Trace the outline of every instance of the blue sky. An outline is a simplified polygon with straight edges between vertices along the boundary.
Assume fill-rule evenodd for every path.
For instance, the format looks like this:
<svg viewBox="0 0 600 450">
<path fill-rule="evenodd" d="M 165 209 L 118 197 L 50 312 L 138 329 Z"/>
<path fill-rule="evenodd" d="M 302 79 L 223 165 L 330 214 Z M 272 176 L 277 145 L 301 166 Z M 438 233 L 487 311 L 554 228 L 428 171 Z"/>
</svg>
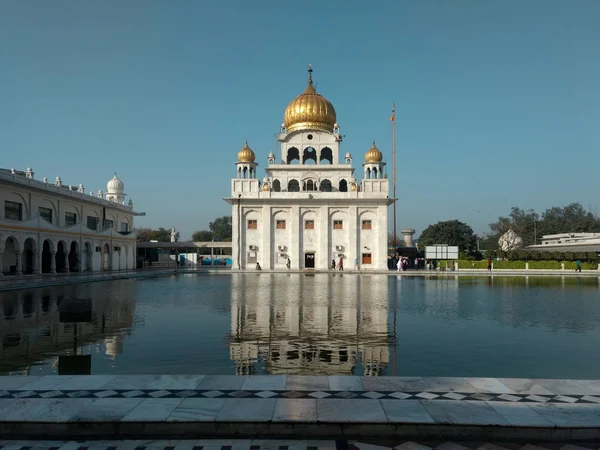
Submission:
<svg viewBox="0 0 600 450">
<path fill-rule="evenodd" d="M 137 226 L 177 226 L 185 239 L 195 230 L 206 229 L 211 219 L 231 212 L 221 198 L 228 195 L 236 157 L 246 138 L 256 153 L 261 177 L 286 105 L 305 88 L 307 65 L 312 62 L 317 89 L 334 104 L 345 139 L 342 150 L 352 152 L 357 170 L 373 138 L 391 163 L 390 103 L 397 101 L 398 198 L 398 227 L 414 227 L 418 233 L 430 223 L 454 218 L 468 222 L 477 232 L 487 232 L 489 223 L 515 206 L 539 210 L 576 201 L 600 211 L 598 171 L 600 160 L 600 0 L 481 0 L 360 2 L 334 1 L 273 2 L 223 1 L 105 1 L 99 2 L 6 0 L 0 3 L 0 167 L 24 168 L 31 164 L 39 178 L 61 176 L 65 182 L 99 190 L 116 170 L 138 210 L 148 213 Z"/>
</svg>

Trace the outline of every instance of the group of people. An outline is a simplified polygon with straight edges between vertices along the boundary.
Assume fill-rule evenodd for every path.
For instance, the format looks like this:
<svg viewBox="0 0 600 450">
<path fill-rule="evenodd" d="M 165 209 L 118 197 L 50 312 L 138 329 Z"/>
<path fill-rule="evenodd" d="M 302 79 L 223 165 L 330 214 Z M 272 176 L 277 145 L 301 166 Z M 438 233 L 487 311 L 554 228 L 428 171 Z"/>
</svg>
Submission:
<svg viewBox="0 0 600 450">
<path fill-rule="evenodd" d="M 336 270 L 336 267 L 338 268 L 337 269 L 343 271 L 343 258 L 341 257 L 340 256 L 339 263 L 337 263 L 337 266 L 336 265 L 335 259 L 332 259 L 331 264 L 331 270 Z"/>
</svg>

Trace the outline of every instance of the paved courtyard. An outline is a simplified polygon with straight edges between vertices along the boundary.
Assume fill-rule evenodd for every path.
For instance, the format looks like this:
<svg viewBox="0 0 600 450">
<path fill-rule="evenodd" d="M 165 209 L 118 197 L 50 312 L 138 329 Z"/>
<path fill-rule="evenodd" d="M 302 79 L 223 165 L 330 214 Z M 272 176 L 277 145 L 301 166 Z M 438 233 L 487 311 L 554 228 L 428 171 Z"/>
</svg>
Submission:
<svg viewBox="0 0 600 450">
<path fill-rule="evenodd" d="M 151 375 L 129 376 L 91 375 L 83 376 L 0 377 L 0 435 L 16 439 L 73 439 L 173 439 L 213 437 L 252 438 L 338 439 L 399 437 L 453 440 L 518 440 L 529 439 L 559 441 L 600 439 L 600 380 L 453 378 L 260 376 L 183 376 Z"/>
</svg>

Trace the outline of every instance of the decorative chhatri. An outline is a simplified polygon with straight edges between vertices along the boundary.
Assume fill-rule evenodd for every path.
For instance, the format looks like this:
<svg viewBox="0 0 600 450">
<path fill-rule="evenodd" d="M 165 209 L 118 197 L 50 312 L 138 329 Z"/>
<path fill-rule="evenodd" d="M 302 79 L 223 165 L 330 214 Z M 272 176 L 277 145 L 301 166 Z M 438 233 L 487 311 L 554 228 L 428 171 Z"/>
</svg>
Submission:
<svg viewBox="0 0 600 450">
<path fill-rule="evenodd" d="M 241 162 L 254 162 L 255 160 L 255 154 L 251 148 L 249 146 L 247 141 L 246 139 L 245 146 L 239 151 L 238 156 L 238 161 Z"/>
<path fill-rule="evenodd" d="M 370 149 L 366 152 L 365 157 L 365 161 L 368 163 L 377 163 L 382 161 L 383 156 L 381 151 L 376 147 L 375 142 L 374 140 L 373 143 Z"/>
<path fill-rule="evenodd" d="M 303 130 L 320 130 L 332 132 L 336 121 L 336 113 L 332 104 L 325 98 L 321 95 L 317 93 L 313 85 L 312 76 L 312 66 L 309 65 L 308 85 L 304 92 L 291 101 L 287 107 L 284 114 L 284 122 L 288 132 Z"/>
</svg>

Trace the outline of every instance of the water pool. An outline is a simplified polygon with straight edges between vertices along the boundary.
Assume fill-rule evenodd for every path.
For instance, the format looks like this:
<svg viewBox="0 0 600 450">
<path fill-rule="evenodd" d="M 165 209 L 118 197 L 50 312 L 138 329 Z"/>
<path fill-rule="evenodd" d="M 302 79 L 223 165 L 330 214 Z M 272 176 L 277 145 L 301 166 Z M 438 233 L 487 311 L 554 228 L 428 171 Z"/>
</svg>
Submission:
<svg viewBox="0 0 600 450">
<path fill-rule="evenodd" d="M 598 278 L 540 277 L 410 277 L 360 274 L 192 274 L 153 279 L 98 282 L 0 293 L 0 372 L 4 374 L 133 374 L 152 373 L 352 375 L 528 377 L 533 378 L 600 378 L 600 360 L 597 356 L 600 339 L 600 286 Z"/>
</svg>

